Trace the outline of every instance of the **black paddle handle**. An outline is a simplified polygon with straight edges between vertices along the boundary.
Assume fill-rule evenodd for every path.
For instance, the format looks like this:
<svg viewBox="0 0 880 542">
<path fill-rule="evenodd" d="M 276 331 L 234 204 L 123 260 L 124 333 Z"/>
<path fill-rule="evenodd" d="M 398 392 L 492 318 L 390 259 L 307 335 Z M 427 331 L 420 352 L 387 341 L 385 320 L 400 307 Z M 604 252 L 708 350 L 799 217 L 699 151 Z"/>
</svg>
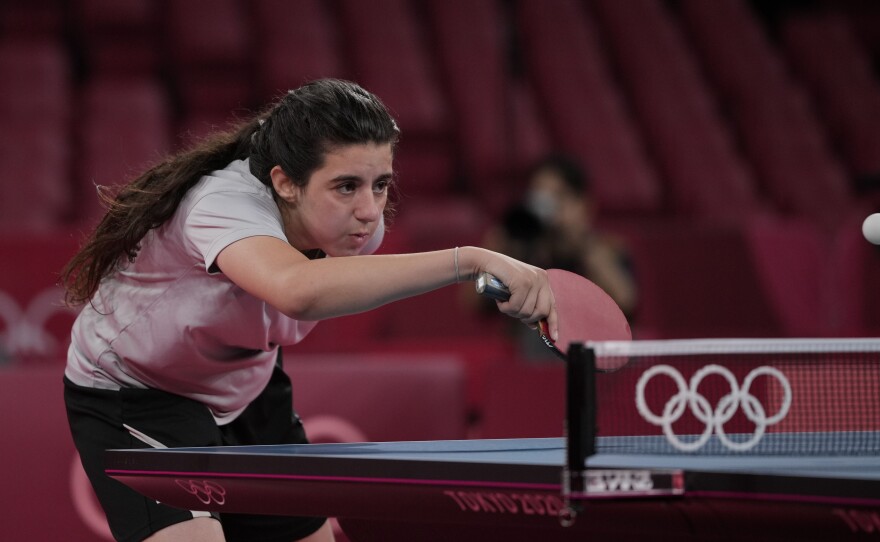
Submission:
<svg viewBox="0 0 880 542">
<path fill-rule="evenodd" d="M 490 273 L 484 272 L 479 275 L 476 281 L 476 289 L 477 293 L 486 297 L 504 302 L 510 299 L 510 292 L 506 285 Z"/>
</svg>

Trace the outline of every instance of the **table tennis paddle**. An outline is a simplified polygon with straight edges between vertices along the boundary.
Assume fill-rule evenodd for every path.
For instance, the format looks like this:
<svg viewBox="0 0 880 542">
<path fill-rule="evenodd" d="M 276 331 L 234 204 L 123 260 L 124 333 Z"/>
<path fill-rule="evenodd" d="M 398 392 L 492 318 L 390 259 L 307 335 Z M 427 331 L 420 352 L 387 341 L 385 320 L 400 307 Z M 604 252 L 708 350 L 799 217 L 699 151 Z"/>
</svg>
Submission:
<svg viewBox="0 0 880 542">
<path fill-rule="evenodd" d="M 619 307 L 607 293 L 594 283 L 582 276 L 560 269 L 547 269 L 551 289 L 554 295 L 557 313 L 558 337 L 554 342 L 551 337 L 545 321 L 541 321 L 539 325 L 540 336 L 544 343 L 560 357 L 565 359 L 569 345 L 574 342 L 595 341 L 632 340 L 630 327 L 627 319 Z M 490 273 L 483 273 L 478 278 L 476 284 L 477 292 L 483 296 L 506 302 L 510 296 L 509 288 Z"/>
</svg>

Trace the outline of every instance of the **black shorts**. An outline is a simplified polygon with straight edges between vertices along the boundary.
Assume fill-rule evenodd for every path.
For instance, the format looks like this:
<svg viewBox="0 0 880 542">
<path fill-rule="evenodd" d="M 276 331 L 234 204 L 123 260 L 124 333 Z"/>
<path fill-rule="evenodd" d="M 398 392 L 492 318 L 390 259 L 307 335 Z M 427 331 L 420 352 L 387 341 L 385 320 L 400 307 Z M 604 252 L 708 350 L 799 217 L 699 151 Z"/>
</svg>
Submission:
<svg viewBox="0 0 880 542">
<path fill-rule="evenodd" d="M 141 541 L 161 529 L 206 513 L 196 513 L 164 505 L 143 496 L 127 486 L 104 474 L 104 452 L 108 449 L 145 448 L 149 446 L 131 436 L 122 424 L 126 424 L 169 447 L 301 443 L 307 442 L 302 424 L 293 411 L 290 379 L 277 365 L 270 382 L 260 396 L 232 423 L 218 427 L 206 406 L 196 401 L 158 390 L 125 388 L 119 391 L 104 390 L 80 387 L 65 379 L 65 399 L 72 435 L 86 473 L 107 516 L 111 531 L 116 540 L 130 542 Z M 325 518 L 210 513 L 221 522 L 227 541 L 286 542 L 303 538 L 317 531 L 325 523 Z"/>
</svg>

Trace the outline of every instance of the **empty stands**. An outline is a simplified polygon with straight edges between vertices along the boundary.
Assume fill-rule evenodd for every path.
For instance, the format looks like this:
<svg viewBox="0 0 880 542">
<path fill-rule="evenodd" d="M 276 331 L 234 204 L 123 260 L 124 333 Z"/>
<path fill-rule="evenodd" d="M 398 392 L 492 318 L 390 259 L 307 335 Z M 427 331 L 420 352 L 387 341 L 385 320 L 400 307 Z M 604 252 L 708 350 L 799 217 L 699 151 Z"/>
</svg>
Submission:
<svg viewBox="0 0 880 542">
<path fill-rule="evenodd" d="M 688 0 L 681 3 L 681 15 L 703 67 L 718 89 L 718 95 L 739 136 L 740 144 L 762 189 L 778 212 L 804 217 L 831 227 L 846 214 L 853 203 L 853 192 L 842 163 L 832 150 L 828 137 L 804 88 L 793 78 L 783 58 L 748 3 L 743 0 L 722 0 L 710 3 Z"/>
<path fill-rule="evenodd" d="M 880 83 L 867 50 L 862 44 L 848 20 L 840 14 L 819 12 L 799 15 L 786 20 L 782 29 L 784 51 L 796 74 L 804 81 L 829 129 L 834 145 L 844 160 L 849 171 L 856 176 L 876 175 L 880 170 L 880 132 L 876 128 L 880 120 Z"/>
<path fill-rule="evenodd" d="M 159 32 L 161 19 L 159 5 L 148 0 L 79 0 L 71 4 L 71 17 L 75 22 L 74 38 L 77 42 L 85 68 L 89 74 L 132 76 L 140 75 L 157 76 L 164 54 Z"/>
<path fill-rule="evenodd" d="M 426 5 L 436 43 L 441 86 L 448 91 L 451 123 L 468 186 L 488 207 L 496 210 L 504 207 L 512 193 L 510 179 L 512 173 L 510 139 L 511 132 L 510 117 L 509 77 L 507 67 L 505 23 L 504 12 L 500 3 L 494 0 L 474 3 L 466 0 L 431 0 Z"/>
<path fill-rule="evenodd" d="M 400 192 L 399 211 L 384 252 L 421 251 L 478 243 L 503 207 L 521 197 L 527 166 L 549 151 L 567 150 L 587 166 L 599 201 L 599 224 L 611 224 L 631 241 L 642 303 L 634 326 L 645 336 L 870 333 L 874 316 L 858 300 L 871 298 L 871 282 L 856 276 L 870 276 L 870 247 L 861 247 L 856 218 L 871 209 L 856 189 L 878 169 L 876 46 L 866 23 L 873 11 L 859 3 L 788 12 L 779 7 L 771 20 L 746 0 L 535 1 L 347 0 L 168 1 L 161 10 L 145 0 L 7 1 L 0 10 L 0 229 L 7 236 L 28 235 L 38 253 L 55 237 L 73 240 L 101 214 L 94 186 L 121 184 L 153 162 L 308 79 L 326 76 L 353 78 L 378 94 L 396 115 L 403 133 L 396 157 Z M 482 380 L 497 357 L 478 345 L 477 336 L 506 352 L 514 350 L 502 325 L 486 322 L 459 301 L 473 293 L 448 289 L 322 325 L 302 344 L 302 352 L 452 349 L 477 368 L 468 374 Z"/>
<path fill-rule="evenodd" d="M 721 115 L 716 99 L 703 78 L 692 49 L 688 47 L 680 28 L 663 3 L 652 0 L 639 0 L 632 2 L 594 0 L 589 2 L 607 33 L 610 53 L 614 57 L 633 107 L 644 129 L 645 137 L 665 179 L 670 201 L 676 213 L 707 219 L 732 219 L 755 212 L 758 202 L 753 178 L 732 140 L 731 134 Z"/>
<path fill-rule="evenodd" d="M 341 24 L 347 40 L 347 55 L 351 62 L 353 78 L 380 97 L 396 117 L 403 132 L 396 156 L 396 167 L 402 179 L 414 191 L 440 198 L 453 190 L 453 175 L 454 167 L 449 136 L 451 126 L 447 101 L 440 89 L 436 65 L 431 59 L 424 27 L 412 4 L 404 0 L 379 0 L 367 3 L 356 0 L 340 0 L 338 4 Z"/>
<path fill-rule="evenodd" d="M 171 109 L 165 90 L 150 79 L 96 79 L 83 88 L 78 109 L 81 113 L 78 125 L 78 146 L 76 219 L 87 226 L 94 226 L 105 209 L 96 192 L 96 186 L 117 187 L 131 180 L 148 166 L 155 164 L 172 149 Z M 124 132 L 127 137 L 119 137 Z"/>
<path fill-rule="evenodd" d="M 72 114 L 72 77 L 69 54 L 59 39 L 48 37 L 40 40 L 11 39 L 0 42 L 0 171 L 4 172 L 0 186 L 0 229 L 24 232 L 35 230 L 49 231 L 64 224 L 70 209 L 72 192 L 70 134 Z"/>
<path fill-rule="evenodd" d="M 577 156 L 591 176 L 596 199 L 602 211 L 656 213 L 662 206 L 662 187 L 648 160 L 642 139 L 611 75 L 602 45 L 598 40 L 596 25 L 578 3 L 564 1 L 548 2 L 526 0 L 518 3 L 517 24 L 523 43 L 523 54 L 530 83 L 534 88 L 558 148 Z"/>
<path fill-rule="evenodd" d="M 331 14 L 326 2 L 318 0 L 305 0 L 294 2 L 283 0 L 258 0 L 250 3 L 253 21 L 254 61 L 258 71 L 255 75 L 257 87 L 256 91 L 261 102 L 267 102 L 280 94 L 310 80 L 325 77 L 346 77 L 348 68 L 341 49 L 342 45 L 338 22 Z"/>
</svg>

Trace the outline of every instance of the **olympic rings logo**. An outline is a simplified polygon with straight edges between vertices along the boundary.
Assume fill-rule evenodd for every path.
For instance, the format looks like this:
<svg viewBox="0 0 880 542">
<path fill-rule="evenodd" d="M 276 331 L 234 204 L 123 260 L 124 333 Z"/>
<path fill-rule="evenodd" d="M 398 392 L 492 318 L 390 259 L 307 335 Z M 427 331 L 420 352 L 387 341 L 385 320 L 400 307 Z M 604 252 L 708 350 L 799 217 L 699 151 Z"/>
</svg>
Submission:
<svg viewBox="0 0 880 542">
<path fill-rule="evenodd" d="M 778 423 L 787 415 L 791 405 L 792 393 L 789 381 L 782 372 L 772 367 L 764 366 L 752 370 L 746 377 L 741 388 L 732 373 L 724 367 L 717 365 L 708 365 L 696 372 L 688 385 L 680 372 L 668 365 L 656 365 L 644 372 L 636 385 L 636 406 L 642 417 L 651 424 L 662 427 L 665 436 L 670 444 L 681 451 L 695 451 L 706 444 L 714 432 L 724 446 L 735 451 L 746 451 L 758 444 L 768 426 Z M 777 380 L 783 391 L 782 403 L 775 414 L 769 417 L 759 399 L 749 392 L 756 378 L 764 374 Z M 648 407 L 645 396 L 645 389 L 649 381 L 657 375 L 668 375 L 677 386 L 678 392 L 667 401 L 660 416 L 656 414 Z M 691 442 L 682 441 L 671 426 L 681 418 L 688 406 L 696 419 L 705 424 L 705 429 L 697 439 Z M 755 425 L 752 438 L 741 442 L 732 441 L 725 432 L 724 426 L 735 414 L 740 407 L 747 419 Z M 700 384 L 708 375 L 719 375 L 727 381 L 731 391 L 720 399 L 713 409 L 709 401 L 698 390 Z"/>
<path fill-rule="evenodd" d="M 185 491 L 190 494 L 194 495 L 201 503 L 207 505 L 213 502 L 221 506 L 225 504 L 226 489 L 218 483 L 204 480 L 175 479 L 175 483 Z"/>
</svg>

